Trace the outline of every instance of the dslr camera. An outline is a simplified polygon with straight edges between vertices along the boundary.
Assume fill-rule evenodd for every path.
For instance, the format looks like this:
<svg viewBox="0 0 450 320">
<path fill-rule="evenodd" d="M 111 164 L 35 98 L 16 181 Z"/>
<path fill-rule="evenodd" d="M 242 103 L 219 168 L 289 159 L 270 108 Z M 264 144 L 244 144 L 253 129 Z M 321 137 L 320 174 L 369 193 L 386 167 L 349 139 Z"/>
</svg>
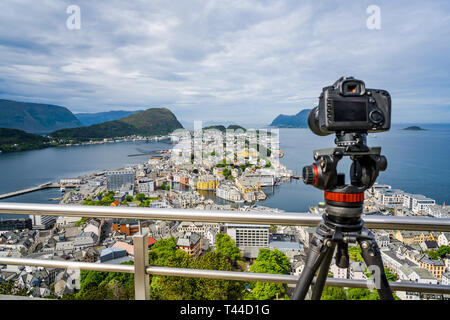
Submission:
<svg viewBox="0 0 450 320">
<path fill-rule="evenodd" d="M 391 99 L 390 95 L 387 91 L 379 89 L 369 89 L 365 87 L 365 83 L 352 77 L 341 77 L 331 86 L 324 87 L 319 98 L 319 105 L 312 109 L 308 117 L 308 124 L 311 130 L 316 134 L 320 136 L 325 136 L 337 132 L 356 132 L 373 133 L 386 131 L 390 129 L 391 115 Z"/>
</svg>

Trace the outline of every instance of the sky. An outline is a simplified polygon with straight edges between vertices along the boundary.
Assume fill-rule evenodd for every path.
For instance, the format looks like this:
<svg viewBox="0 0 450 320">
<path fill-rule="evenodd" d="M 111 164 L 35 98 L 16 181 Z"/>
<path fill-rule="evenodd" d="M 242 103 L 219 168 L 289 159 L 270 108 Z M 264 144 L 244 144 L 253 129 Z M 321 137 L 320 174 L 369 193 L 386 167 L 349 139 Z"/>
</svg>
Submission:
<svg viewBox="0 0 450 320">
<path fill-rule="evenodd" d="M 334 83 L 340 76 L 351 76 L 364 81 L 367 87 L 388 90 L 392 97 L 392 122 L 397 123 L 450 123 L 450 1 L 341 1 L 197 0 L 61 1 L 47 0 L 33 1 L 0 1 L 0 98 L 65 106 L 75 113 L 144 109 L 154 107 L 167 107 L 183 122 L 204 121 L 269 124 L 278 114 L 296 114 L 302 109 L 315 107 L 323 87 Z M 75 4 L 80 12 L 69 10 Z M 377 5 L 377 13 L 368 9 Z"/>
</svg>

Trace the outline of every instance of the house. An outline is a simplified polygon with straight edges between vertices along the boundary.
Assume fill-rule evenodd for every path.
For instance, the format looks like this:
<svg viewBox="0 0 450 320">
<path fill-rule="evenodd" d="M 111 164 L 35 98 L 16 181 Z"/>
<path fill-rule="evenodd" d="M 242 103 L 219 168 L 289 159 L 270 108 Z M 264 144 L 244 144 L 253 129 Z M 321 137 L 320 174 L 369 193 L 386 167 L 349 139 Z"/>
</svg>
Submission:
<svg viewBox="0 0 450 320">
<path fill-rule="evenodd" d="M 101 222 L 94 219 L 90 219 L 85 226 L 84 231 L 85 232 L 92 232 L 98 237 L 100 237 L 101 227 Z"/>
<path fill-rule="evenodd" d="M 95 246 L 96 245 L 98 241 L 98 237 L 95 233 L 91 232 L 84 232 L 79 235 L 79 236 L 75 238 L 74 243 L 74 249 L 82 249 Z"/>
<path fill-rule="evenodd" d="M 427 240 L 430 241 L 434 241 L 435 239 L 432 233 L 430 232 L 407 231 L 406 231 L 397 231 L 395 234 L 395 239 L 396 239 L 405 244 L 409 245 L 414 244 L 418 244 Z"/>
<path fill-rule="evenodd" d="M 106 263 L 104 262 L 113 263 L 110 261 L 127 257 L 127 253 L 125 249 L 114 247 L 103 249 L 100 255 L 100 263 Z"/>
<path fill-rule="evenodd" d="M 352 279 L 367 280 L 367 278 L 365 274 L 366 267 L 365 263 L 357 261 L 358 262 L 350 262 L 349 271 L 349 278 Z"/>
<path fill-rule="evenodd" d="M 442 233 L 438 235 L 437 240 L 438 246 L 449 246 L 450 240 L 450 232 L 440 232 Z"/>
<path fill-rule="evenodd" d="M 125 250 L 126 251 L 128 255 L 134 256 L 134 246 L 128 243 L 121 241 L 116 241 L 112 247 L 113 247 Z"/>
<path fill-rule="evenodd" d="M 433 250 L 437 250 L 439 246 L 438 245 L 436 241 L 432 241 L 426 240 L 422 242 L 421 241 L 420 246 L 423 251 Z"/>
<path fill-rule="evenodd" d="M 428 270 L 438 279 L 441 279 L 442 275 L 445 271 L 445 265 L 443 261 L 441 260 L 435 260 L 431 259 L 426 256 L 424 256 L 419 262 L 419 266 Z"/>
<path fill-rule="evenodd" d="M 334 257 L 333 260 L 331 264 L 330 263 L 330 268 L 329 270 L 333 275 L 334 278 L 344 279 L 348 279 L 349 275 L 349 268 L 341 268 L 336 265 Z"/>
<path fill-rule="evenodd" d="M 189 254 L 191 256 L 196 257 L 200 255 L 202 251 L 202 239 L 200 235 L 196 233 L 191 233 L 187 232 L 185 236 L 178 239 L 176 244 L 177 248 L 182 250 Z"/>
</svg>

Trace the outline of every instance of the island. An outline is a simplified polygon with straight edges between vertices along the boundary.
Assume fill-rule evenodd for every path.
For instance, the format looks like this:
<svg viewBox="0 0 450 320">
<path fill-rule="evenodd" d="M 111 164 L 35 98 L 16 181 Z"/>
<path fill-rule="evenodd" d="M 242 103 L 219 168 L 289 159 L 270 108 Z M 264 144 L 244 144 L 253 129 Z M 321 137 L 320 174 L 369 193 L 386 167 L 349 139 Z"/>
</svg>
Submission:
<svg viewBox="0 0 450 320">
<path fill-rule="evenodd" d="M 410 126 L 402 129 L 403 130 L 418 131 L 424 131 L 428 129 L 424 129 L 418 126 Z"/>
</svg>

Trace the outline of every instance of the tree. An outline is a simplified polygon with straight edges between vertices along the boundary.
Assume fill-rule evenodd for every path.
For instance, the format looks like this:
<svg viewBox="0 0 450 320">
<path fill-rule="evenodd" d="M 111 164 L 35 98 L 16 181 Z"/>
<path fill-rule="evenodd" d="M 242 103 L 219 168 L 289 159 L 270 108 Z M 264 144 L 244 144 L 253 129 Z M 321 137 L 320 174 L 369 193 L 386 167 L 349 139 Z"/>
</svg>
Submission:
<svg viewBox="0 0 450 320">
<path fill-rule="evenodd" d="M 350 288 L 346 290 L 347 298 L 347 300 L 380 300 L 380 298 L 377 291 L 372 291 L 368 289 L 356 288 Z"/>
<path fill-rule="evenodd" d="M 194 298 L 201 300 L 232 300 L 241 299 L 243 296 L 245 286 L 245 282 L 226 280 L 220 280 L 203 278 L 194 279 L 196 288 Z M 228 271 L 232 271 L 232 264 L 229 259 L 220 253 L 215 251 L 211 251 L 193 260 L 191 264 L 191 268 L 200 269 L 221 270 Z"/>
<path fill-rule="evenodd" d="M 444 246 L 440 246 L 437 250 L 437 254 L 438 254 L 440 258 L 444 258 L 446 255 L 450 255 L 450 246 L 442 245 Z"/>
<path fill-rule="evenodd" d="M 216 251 L 226 257 L 230 258 L 232 261 L 236 261 L 241 258 L 241 254 L 239 249 L 236 245 L 235 241 L 229 236 L 225 234 L 219 233 L 216 236 Z"/>
<path fill-rule="evenodd" d="M 255 262 L 250 268 L 250 272 L 263 273 L 289 274 L 290 268 L 290 264 L 288 259 L 285 254 L 277 249 L 272 250 L 266 249 L 260 249 L 258 256 Z M 252 284 L 251 298 L 261 300 L 274 299 L 277 293 L 280 295 L 284 294 L 286 290 L 286 284 L 261 282 L 257 282 Z"/>
<path fill-rule="evenodd" d="M 344 289 L 340 287 L 336 287 L 324 286 L 321 299 L 324 300 L 346 300 L 346 295 Z"/>
<path fill-rule="evenodd" d="M 146 198 L 145 194 L 141 193 L 139 193 L 136 195 L 136 199 L 141 202 L 143 202 Z"/>
</svg>

